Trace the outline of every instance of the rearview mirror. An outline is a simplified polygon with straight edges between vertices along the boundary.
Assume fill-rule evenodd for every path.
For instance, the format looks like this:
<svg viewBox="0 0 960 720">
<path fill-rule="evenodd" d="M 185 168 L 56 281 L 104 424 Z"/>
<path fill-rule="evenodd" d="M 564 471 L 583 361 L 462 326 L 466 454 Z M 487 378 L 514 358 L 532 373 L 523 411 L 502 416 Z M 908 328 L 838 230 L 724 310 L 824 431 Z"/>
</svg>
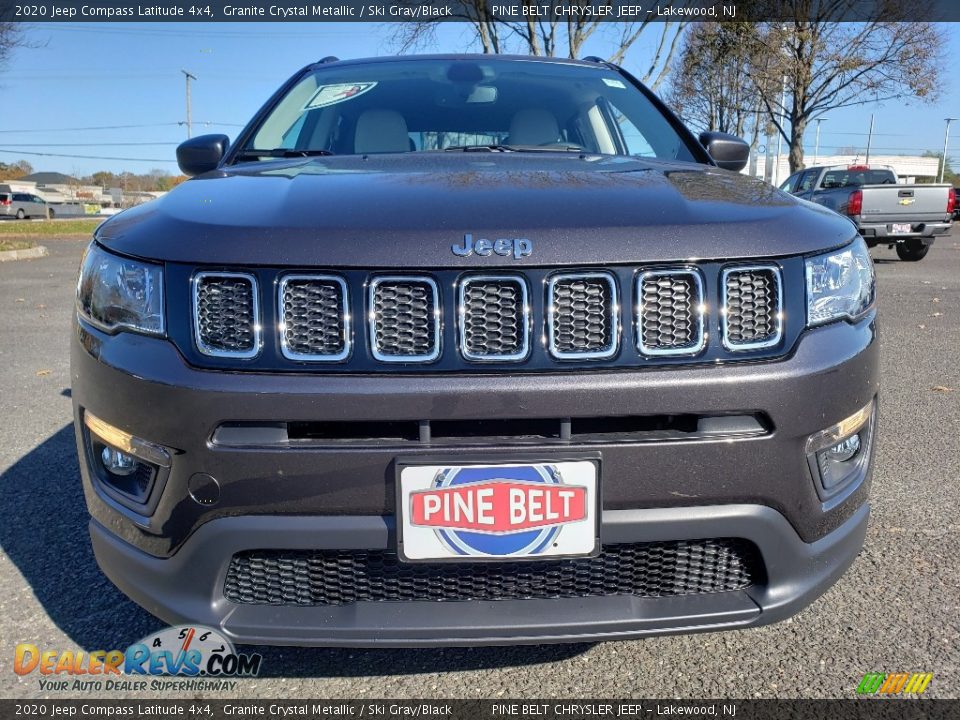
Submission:
<svg viewBox="0 0 960 720">
<path fill-rule="evenodd" d="M 730 134 L 716 131 L 705 131 L 699 135 L 699 140 L 710 156 L 720 168 L 735 171 L 739 171 L 746 167 L 749 160 L 750 146 L 740 138 Z"/>
<path fill-rule="evenodd" d="M 176 151 L 177 161 L 182 172 L 190 177 L 199 175 L 217 168 L 229 145 L 230 140 L 226 135 L 216 134 L 210 134 L 192 138 L 179 145 Z"/>
</svg>

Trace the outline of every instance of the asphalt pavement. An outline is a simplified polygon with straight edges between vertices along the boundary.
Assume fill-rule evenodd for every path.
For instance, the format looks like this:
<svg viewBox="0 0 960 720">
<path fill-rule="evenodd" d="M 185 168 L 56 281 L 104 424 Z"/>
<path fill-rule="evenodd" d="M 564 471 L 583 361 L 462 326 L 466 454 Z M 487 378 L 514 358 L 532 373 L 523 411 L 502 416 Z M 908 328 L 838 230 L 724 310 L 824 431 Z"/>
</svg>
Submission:
<svg viewBox="0 0 960 720">
<path fill-rule="evenodd" d="M 933 672 L 927 697 L 960 697 L 960 385 L 960 230 L 938 241 L 922 263 L 903 263 L 890 249 L 875 249 L 881 319 L 881 422 L 872 499 L 873 511 L 865 548 L 851 570 L 818 601 L 789 621 L 761 629 L 595 644 L 416 650 L 368 650 L 257 648 L 264 656 L 261 678 L 243 681 L 232 696 L 302 698 L 552 698 L 657 697 L 661 698 L 850 697 L 865 672 Z M 0 265 L 0 598 L 0 698 L 84 697 L 83 693 L 41 691 L 36 673 L 21 679 L 11 669 L 15 644 L 25 642 L 60 651 L 121 649 L 163 625 L 126 598 L 99 573 L 90 549 L 71 424 L 68 342 L 76 272 L 83 242 L 45 239 L 50 257 Z M 191 696 L 229 699 L 230 694 L 196 693 Z"/>
</svg>

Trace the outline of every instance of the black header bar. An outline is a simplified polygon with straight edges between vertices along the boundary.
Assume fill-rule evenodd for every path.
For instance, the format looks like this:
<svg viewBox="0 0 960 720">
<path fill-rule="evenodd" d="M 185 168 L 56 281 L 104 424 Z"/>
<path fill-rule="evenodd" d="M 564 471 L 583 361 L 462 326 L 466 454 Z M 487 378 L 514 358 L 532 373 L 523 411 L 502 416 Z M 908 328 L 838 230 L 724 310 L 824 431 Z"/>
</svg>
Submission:
<svg viewBox="0 0 960 720">
<path fill-rule="evenodd" d="M 117 0 L 0 0 L 0 20 L 36 23 L 57 22 L 308 22 L 340 21 L 361 22 L 399 22 L 432 21 L 469 22 L 478 18 L 478 7 L 485 7 L 489 19 L 514 22 L 581 19 L 620 23 L 655 21 L 794 21 L 799 6 L 813 20 L 836 21 L 941 22 L 960 21 L 960 0 L 950 0 L 731 0 L 486 0 L 482 2 L 454 0 L 174 0 L 167 2 L 131 2 Z"/>
<path fill-rule="evenodd" d="M 0 715 L 4 718 L 132 718 L 178 718 L 194 720 L 235 720 L 239 718 L 322 720 L 514 720 L 670 720 L 689 717 L 701 719 L 760 720 L 954 720 L 960 712 L 960 700 L 870 698 L 858 700 L 581 700 L 514 699 L 498 700 L 321 700 L 317 699 L 237 700 L 188 699 L 184 700 L 115 700 L 111 699 L 0 701 Z M 154 678 L 156 683 L 177 683 L 177 678 Z"/>
</svg>

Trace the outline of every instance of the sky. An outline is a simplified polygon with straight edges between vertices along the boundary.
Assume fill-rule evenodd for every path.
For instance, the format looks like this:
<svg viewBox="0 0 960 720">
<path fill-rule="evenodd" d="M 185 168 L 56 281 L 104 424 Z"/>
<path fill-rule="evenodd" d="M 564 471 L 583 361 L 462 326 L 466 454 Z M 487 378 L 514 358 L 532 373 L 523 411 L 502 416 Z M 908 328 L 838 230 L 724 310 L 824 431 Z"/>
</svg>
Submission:
<svg viewBox="0 0 960 720">
<path fill-rule="evenodd" d="M 0 162 L 26 160 L 38 171 L 56 171 L 79 177 L 101 170 L 144 173 L 157 168 L 176 175 L 175 146 L 186 139 L 185 69 L 198 78 L 192 85 L 193 135 L 216 131 L 233 137 L 280 84 L 301 67 L 331 54 L 345 59 L 396 53 L 394 26 L 356 23 L 112 23 L 49 23 L 29 26 L 27 37 L 33 47 L 18 49 L 0 76 Z M 925 150 L 942 152 L 946 117 L 960 117 L 960 74 L 953 71 L 960 53 L 960 34 L 948 27 L 940 61 L 952 70 L 944 73 L 941 97 L 936 104 L 895 101 L 880 105 L 871 104 L 829 112 L 821 127 L 820 154 L 826 154 L 848 146 L 865 147 L 871 112 L 875 115 L 873 152 L 877 154 L 920 154 Z M 422 51 L 455 52 L 474 50 L 468 25 L 442 23 L 435 40 Z M 642 76 L 658 38 L 654 27 L 634 45 L 623 63 L 628 70 Z M 960 124 L 954 122 L 948 155 L 960 166 Z M 609 55 L 602 38 L 585 47 L 584 54 Z M 804 137 L 809 161 L 814 149 L 814 123 Z"/>
</svg>

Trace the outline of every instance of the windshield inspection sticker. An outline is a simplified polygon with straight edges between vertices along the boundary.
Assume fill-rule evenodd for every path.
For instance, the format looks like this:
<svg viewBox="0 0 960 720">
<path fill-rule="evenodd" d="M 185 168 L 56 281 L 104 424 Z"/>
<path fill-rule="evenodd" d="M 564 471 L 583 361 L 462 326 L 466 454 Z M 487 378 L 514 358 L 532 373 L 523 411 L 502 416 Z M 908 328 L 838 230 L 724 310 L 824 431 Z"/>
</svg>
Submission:
<svg viewBox="0 0 960 720">
<path fill-rule="evenodd" d="M 626 85 L 621 81 L 616 79 L 606 78 L 602 78 L 603 81 L 607 86 L 622 89 L 626 89 Z"/>
<path fill-rule="evenodd" d="M 305 110 L 329 106 L 355 98 L 373 89 L 379 83 L 375 82 L 363 82 L 329 85 L 321 86 L 304 108 Z"/>
</svg>

